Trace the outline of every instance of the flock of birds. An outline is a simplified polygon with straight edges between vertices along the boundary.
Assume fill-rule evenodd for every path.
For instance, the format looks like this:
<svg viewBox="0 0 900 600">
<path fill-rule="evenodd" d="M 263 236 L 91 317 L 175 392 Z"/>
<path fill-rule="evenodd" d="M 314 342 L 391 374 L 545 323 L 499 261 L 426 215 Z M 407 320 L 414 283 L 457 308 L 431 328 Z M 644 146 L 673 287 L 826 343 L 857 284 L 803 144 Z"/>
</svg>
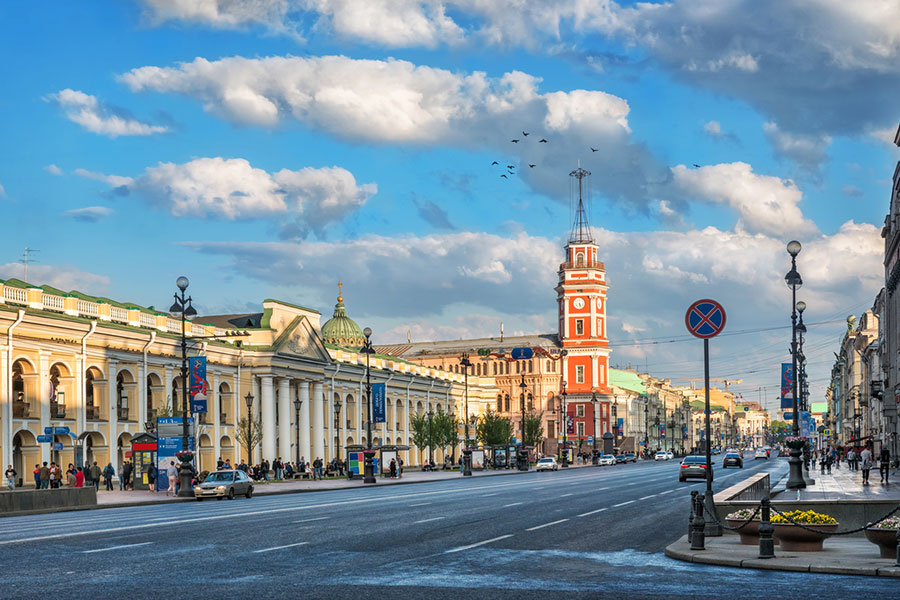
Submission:
<svg viewBox="0 0 900 600">
<path fill-rule="evenodd" d="M 506 165 L 507 172 L 500 175 L 501 178 L 508 179 L 508 175 L 515 175 L 516 165 Z M 511 143 L 517 144 L 523 139 L 519 138 L 515 138 L 510 140 Z M 522 130 L 522 138 L 528 137 L 530 133 Z M 547 139 L 542 138 L 536 143 L 549 143 Z M 491 164 L 491 166 L 500 166 L 499 162 L 495 160 Z M 528 167 L 534 169 L 537 165 L 535 164 L 528 164 Z"/>
</svg>

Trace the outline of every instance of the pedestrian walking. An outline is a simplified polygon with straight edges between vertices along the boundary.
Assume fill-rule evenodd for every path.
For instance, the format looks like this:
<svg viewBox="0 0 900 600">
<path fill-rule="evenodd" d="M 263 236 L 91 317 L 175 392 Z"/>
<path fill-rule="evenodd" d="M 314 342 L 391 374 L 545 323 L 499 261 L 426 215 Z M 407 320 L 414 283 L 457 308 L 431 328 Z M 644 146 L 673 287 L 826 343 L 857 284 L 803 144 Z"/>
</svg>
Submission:
<svg viewBox="0 0 900 600">
<path fill-rule="evenodd" d="M 74 468 L 72 468 L 66 472 L 67 480 L 67 485 L 70 487 L 77 487 L 77 481 L 76 472 Z"/>
<path fill-rule="evenodd" d="M 396 478 L 397 474 L 397 462 L 392 458 L 389 465 L 389 472 L 390 478 Z"/>
<path fill-rule="evenodd" d="M 120 482 L 123 490 L 127 492 L 131 484 L 131 479 L 133 471 L 133 463 L 127 460 L 123 466 L 122 466 Z"/>
<path fill-rule="evenodd" d="M 84 471 L 82 467 L 78 467 L 76 473 L 76 480 L 75 487 L 78 488 L 84 487 L 85 479 Z"/>
<path fill-rule="evenodd" d="M 48 466 L 48 464 L 45 460 L 39 470 L 39 485 L 40 489 L 48 489 L 50 480 L 50 472 Z"/>
<path fill-rule="evenodd" d="M 150 491 L 152 492 L 156 491 L 156 485 L 158 474 L 158 470 L 156 465 L 151 464 L 151 465 L 148 471 L 148 486 Z"/>
<path fill-rule="evenodd" d="M 57 489 L 60 487 L 61 475 L 61 471 L 59 467 L 55 462 L 50 462 L 49 473 L 50 478 L 49 481 L 50 489 Z"/>
<path fill-rule="evenodd" d="M 11 464 L 6 468 L 5 474 L 6 484 L 9 490 L 14 490 L 15 486 L 15 480 L 17 473 Z"/>
<path fill-rule="evenodd" d="M 91 481 L 95 489 L 95 490 L 99 491 L 100 480 L 102 472 L 96 461 L 94 461 L 90 469 Z"/>
<path fill-rule="evenodd" d="M 175 465 L 174 461 L 170 461 L 170 466 L 168 467 L 166 472 L 168 477 L 168 486 L 166 492 L 166 496 L 169 496 L 169 492 L 172 491 L 173 495 L 177 495 L 176 481 L 177 483 L 177 475 L 178 471 Z"/>
<path fill-rule="evenodd" d="M 105 483 L 105 487 L 106 491 L 113 491 L 112 479 L 115 475 L 115 471 L 110 461 L 102 472 Z"/>
<path fill-rule="evenodd" d="M 879 465 L 881 480 L 882 483 L 889 484 L 890 455 L 889 451 L 886 447 L 882 447 L 879 458 Z"/>
<path fill-rule="evenodd" d="M 93 485 L 91 477 L 91 465 L 89 461 L 86 461 L 82 469 L 82 471 L 84 478 L 84 484 L 88 486 Z"/>
<path fill-rule="evenodd" d="M 862 477 L 862 482 L 865 486 L 869 484 L 869 474 L 872 464 L 872 454 L 867 445 L 860 454 Z"/>
<path fill-rule="evenodd" d="M 404 462 L 402 458 L 403 457 L 398 457 L 398 478 L 402 478 Z"/>
</svg>

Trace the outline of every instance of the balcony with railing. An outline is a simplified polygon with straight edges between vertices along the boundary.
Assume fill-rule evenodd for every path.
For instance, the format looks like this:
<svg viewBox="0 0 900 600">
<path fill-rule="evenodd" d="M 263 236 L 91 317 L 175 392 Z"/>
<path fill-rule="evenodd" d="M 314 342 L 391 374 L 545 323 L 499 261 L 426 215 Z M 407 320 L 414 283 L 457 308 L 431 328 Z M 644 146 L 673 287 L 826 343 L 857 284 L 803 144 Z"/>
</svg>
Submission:
<svg viewBox="0 0 900 600">
<path fill-rule="evenodd" d="M 66 418 L 66 405 L 54 402 L 50 404 L 50 410 L 51 418 L 56 419 L 62 419 Z"/>
<path fill-rule="evenodd" d="M 88 405 L 85 407 L 86 419 L 91 420 L 97 421 L 102 420 L 101 411 L 99 406 L 93 405 Z"/>
<path fill-rule="evenodd" d="M 567 261 L 560 264 L 559 270 L 582 268 L 593 268 L 605 270 L 604 262 L 592 260 L 577 260 L 575 261 Z"/>
</svg>

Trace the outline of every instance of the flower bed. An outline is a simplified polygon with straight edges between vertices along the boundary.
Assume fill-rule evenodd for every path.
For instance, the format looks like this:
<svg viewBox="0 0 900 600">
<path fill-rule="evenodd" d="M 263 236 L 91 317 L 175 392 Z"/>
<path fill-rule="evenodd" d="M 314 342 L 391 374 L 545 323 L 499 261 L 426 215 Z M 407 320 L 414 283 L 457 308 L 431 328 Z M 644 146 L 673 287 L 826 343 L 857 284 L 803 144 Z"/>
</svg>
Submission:
<svg viewBox="0 0 900 600">
<path fill-rule="evenodd" d="M 775 530 L 774 535 L 779 541 L 784 551 L 822 551 L 824 540 L 837 530 L 838 522 L 830 516 L 812 511 L 805 511 L 795 510 L 782 514 L 775 514 L 770 518 Z M 802 524 L 818 531 L 809 531 L 793 523 Z"/>
<path fill-rule="evenodd" d="M 883 520 L 875 525 L 866 528 L 865 533 L 867 539 L 871 542 L 879 547 L 881 558 L 885 558 L 896 559 L 897 555 L 898 531 L 900 528 L 900 517 L 895 516 Z"/>
</svg>

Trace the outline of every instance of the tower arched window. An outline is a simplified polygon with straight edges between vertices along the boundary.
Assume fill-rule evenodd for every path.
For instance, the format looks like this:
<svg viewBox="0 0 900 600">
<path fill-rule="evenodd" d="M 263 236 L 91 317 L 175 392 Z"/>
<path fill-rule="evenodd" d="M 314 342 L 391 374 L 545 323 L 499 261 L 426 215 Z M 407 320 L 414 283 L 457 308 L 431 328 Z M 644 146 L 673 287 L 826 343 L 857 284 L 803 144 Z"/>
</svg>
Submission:
<svg viewBox="0 0 900 600">
<path fill-rule="evenodd" d="M 498 394 L 497 401 L 497 410 L 498 412 L 502 412 L 503 406 L 503 399 L 502 394 Z"/>
<path fill-rule="evenodd" d="M 528 373 L 533 373 L 533 360 L 529 360 L 528 365 Z"/>
<path fill-rule="evenodd" d="M 576 265 L 577 267 L 581 267 L 585 266 L 585 256 L 583 252 L 580 252 L 576 253 Z"/>
</svg>

